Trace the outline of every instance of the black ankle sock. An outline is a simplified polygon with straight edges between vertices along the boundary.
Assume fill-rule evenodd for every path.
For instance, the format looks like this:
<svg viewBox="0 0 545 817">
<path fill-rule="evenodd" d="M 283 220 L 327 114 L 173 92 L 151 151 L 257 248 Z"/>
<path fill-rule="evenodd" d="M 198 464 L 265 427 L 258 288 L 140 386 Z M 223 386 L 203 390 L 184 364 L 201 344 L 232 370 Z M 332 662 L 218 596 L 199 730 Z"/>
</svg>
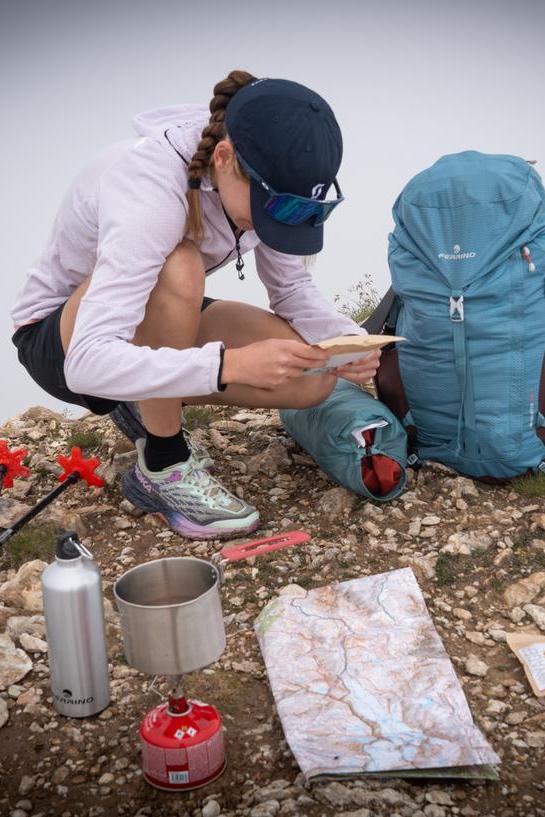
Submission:
<svg viewBox="0 0 545 817">
<path fill-rule="evenodd" d="M 178 433 L 172 436 L 167 437 L 163 437 L 147 432 L 144 453 L 145 462 L 147 467 L 150 471 L 159 471 L 177 463 L 187 461 L 190 455 L 190 451 L 182 429 Z"/>
</svg>

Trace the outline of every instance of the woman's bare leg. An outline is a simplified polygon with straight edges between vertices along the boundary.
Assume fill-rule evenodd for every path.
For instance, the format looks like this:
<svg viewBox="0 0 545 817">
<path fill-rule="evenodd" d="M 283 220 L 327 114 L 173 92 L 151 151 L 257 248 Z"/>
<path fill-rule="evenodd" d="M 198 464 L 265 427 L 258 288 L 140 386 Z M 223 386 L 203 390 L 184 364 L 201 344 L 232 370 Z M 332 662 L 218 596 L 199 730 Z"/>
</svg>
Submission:
<svg viewBox="0 0 545 817">
<path fill-rule="evenodd" d="M 185 239 L 168 257 L 147 303 L 144 321 L 137 327 L 132 343 L 157 348 L 167 346 L 180 349 L 194 346 L 199 325 L 204 288 L 204 269 L 200 253 L 191 241 Z M 144 425 L 148 431 L 159 436 L 172 436 L 180 430 L 182 398 L 159 398 L 140 401 L 139 406 Z M 60 326 L 63 348 L 66 353 L 72 334 L 79 304 L 89 285 L 91 279 L 86 279 L 69 298 L 62 313 Z"/>
<path fill-rule="evenodd" d="M 222 340 L 228 348 L 237 348 L 255 342 L 272 338 L 303 341 L 287 322 L 273 313 L 245 303 L 228 301 L 215 301 L 202 314 L 196 341 L 196 346 L 201 346 L 208 342 Z M 332 375 L 310 375 L 297 378 L 281 386 L 271 390 L 238 384 L 230 384 L 226 390 L 212 395 L 184 398 L 184 404 L 221 404 L 246 407 L 287 408 L 303 408 L 318 404 L 324 400 L 334 387 L 336 380 Z"/>
<path fill-rule="evenodd" d="M 270 338 L 302 340 L 286 321 L 268 311 L 240 302 L 217 301 L 201 313 L 205 274 L 201 256 L 195 245 L 186 238 L 168 257 L 147 304 L 144 320 L 137 328 L 132 342 L 137 345 L 146 345 L 152 348 L 168 347 L 180 349 L 203 345 L 210 341 L 222 340 L 229 349 Z M 160 436 L 168 436 L 178 433 L 180 426 L 182 398 L 186 404 L 222 404 L 247 407 L 301 408 L 317 404 L 324 400 L 333 388 L 335 381 L 331 375 L 316 375 L 297 378 L 273 390 L 237 384 L 230 384 L 225 391 L 199 397 L 161 398 L 139 401 L 139 407 L 146 430 Z M 65 354 L 71 338 L 79 304 L 88 287 L 90 279 L 86 279 L 68 300 L 61 316 L 61 337 Z"/>
</svg>

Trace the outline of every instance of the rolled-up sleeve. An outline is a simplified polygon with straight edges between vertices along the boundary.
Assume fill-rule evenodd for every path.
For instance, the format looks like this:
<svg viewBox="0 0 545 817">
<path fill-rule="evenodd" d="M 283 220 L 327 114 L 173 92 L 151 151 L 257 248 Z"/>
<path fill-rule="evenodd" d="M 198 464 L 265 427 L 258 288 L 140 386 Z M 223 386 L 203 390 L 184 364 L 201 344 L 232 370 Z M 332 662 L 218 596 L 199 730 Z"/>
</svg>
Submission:
<svg viewBox="0 0 545 817">
<path fill-rule="evenodd" d="M 73 333 L 64 364 L 67 386 L 76 393 L 121 400 L 192 396 L 216 392 L 221 343 L 217 342 L 182 350 L 166 347 L 156 349 L 131 344 L 137 327 L 143 320 L 148 300 L 167 257 L 184 236 L 188 205 L 184 190 L 183 170 L 174 165 L 162 146 L 153 139 L 143 139 L 126 153 L 101 176 L 96 209 L 98 236 L 96 263 L 88 289 L 80 303 Z"/>
<path fill-rule="evenodd" d="M 358 334 L 368 334 L 365 330 L 348 317 L 338 312 L 332 303 L 328 301 L 314 284 L 309 271 L 305 267 L 302 257 L 283 254 L 273 250 L 262 243 L 255 247 L 256 268 L 259 277 L 267 289 L 271 309 L 290 324 L 307 343 L 315 343 L 325 339 L 339 335 Z"/>
</svg>

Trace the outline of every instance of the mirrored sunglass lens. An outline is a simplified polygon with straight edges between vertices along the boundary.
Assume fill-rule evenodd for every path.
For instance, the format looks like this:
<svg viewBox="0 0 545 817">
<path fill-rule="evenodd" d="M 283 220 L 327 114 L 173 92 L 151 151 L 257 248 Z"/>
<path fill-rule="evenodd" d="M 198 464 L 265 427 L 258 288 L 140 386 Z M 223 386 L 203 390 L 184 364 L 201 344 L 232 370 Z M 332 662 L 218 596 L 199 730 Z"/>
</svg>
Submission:
<svg viewBox="0 0 545 817">
<path fill-rule="evenodd" d="M 313 201 L 307 202 L 303 202 L 298 199 L 288 196 L 278 196 L 271 199 L 265 206 L 266 211 L 275 219 L 284 223 L 293 225 L 301 223 L 305 221 L 318 212 L 322 212 L 322 206 L 318 203 Z"/>
<path fill-rule="evenodd" d="M 315 218 L 315 225 L 319 225 L 325 222 L 335 208 L 339 202 L 333 201 L 321 209 L 320 213 L 317 214 Z"/>
</svg>

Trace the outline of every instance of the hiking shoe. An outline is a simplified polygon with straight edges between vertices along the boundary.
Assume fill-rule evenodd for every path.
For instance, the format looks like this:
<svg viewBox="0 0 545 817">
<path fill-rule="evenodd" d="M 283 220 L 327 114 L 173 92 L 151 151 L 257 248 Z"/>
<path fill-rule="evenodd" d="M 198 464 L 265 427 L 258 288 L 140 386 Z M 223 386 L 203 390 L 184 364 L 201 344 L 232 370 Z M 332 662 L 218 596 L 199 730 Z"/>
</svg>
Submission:
<svg viewBox="0 0 545 817">
<path fill-rule="evenodd" d="M 251 532 L 259 526 L 259 514 L 255 507 L 246 503 L 228 491 L 208 472 L 204 470 L 193 452 L 187 462 L 181 462 L 157 472 L 150 471 L 146 466 L 144 456 L 145 439 L 141 438 L 136 441 L 139 462 L 122 478 L 122 493 L 135 506 L 149 513 L 159 514 L 171 528 L 181 535 L 193 539 L 227 538 Z"/>
<path fill-rule="evenodd" d="M 142 422 L 136 402 L 121 402 L 109 415 L 113 422 L 126 437 L 135 443 L 137 439 L 142 438 L 146 436 L 146 430 Z M 187 429 L 181 427 L 189 449 L 200 462 L 201 467 L 207 470 L 214 470 L 215 465 L 213 460 L 205 447 L 194 440 Z"/>
</svg>

